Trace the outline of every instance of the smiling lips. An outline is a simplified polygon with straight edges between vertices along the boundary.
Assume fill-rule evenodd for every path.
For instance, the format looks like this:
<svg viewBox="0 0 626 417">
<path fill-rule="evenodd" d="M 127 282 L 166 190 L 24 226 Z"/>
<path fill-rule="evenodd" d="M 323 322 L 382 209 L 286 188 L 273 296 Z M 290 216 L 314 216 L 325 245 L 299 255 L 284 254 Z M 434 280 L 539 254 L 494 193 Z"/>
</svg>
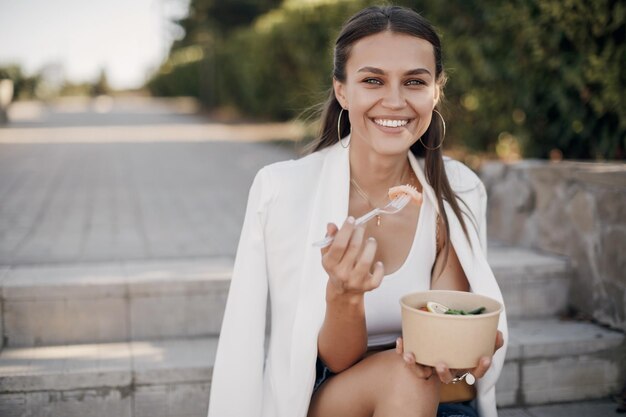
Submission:
<svg viewBox="0 0 626 417">
<path fill-rule="evenodd" d="M 382 119 L 376 118 L 372 120 L 374 121 L 374 123 L 384 127 L 390 127 L 394 128 L 406 126 L 409 122 L 411 120 L 407 119 Z"/>
</svg>

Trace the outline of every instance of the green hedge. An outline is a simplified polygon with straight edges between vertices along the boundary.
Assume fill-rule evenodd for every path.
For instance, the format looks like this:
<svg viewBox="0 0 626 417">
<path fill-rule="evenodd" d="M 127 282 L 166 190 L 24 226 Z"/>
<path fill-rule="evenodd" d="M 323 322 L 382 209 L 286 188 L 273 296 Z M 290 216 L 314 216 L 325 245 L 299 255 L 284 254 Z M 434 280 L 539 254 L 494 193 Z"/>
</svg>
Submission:
<svg viewBox="0 0 626 417">
<path fill-rule="evenodd" d="M 624 2 L 604 0 L 458 0 L 454 1 L 424 0 L 394 2 L 412 7 L 433 22 L 442 36 L 445 66 L 450 78 L 446 90 L 445 114 L 449 128 L 449 142 L 509 157 L 518 152 L 526 156 L 547 157 L 551 151 L 561 152 L 566 158 L 624 158 L 626 146 L 626 38 L 626 6 Z M 365 0 L 343 1 L 287 1 L 281 7 L 261 16 L 252 26 L 232 32 L 228 38 L 204 46 L 205 54 L 203 60 L 172 65 L 168 73 L 157 74 L 150 85 L 153 91 L 162 94 L 187 94 L 199 96 L 209 106 L 234 106 L 247 115 L 260 118 L 283 120 L 298 116 L 303 110 L 323 100 L 330 85 L 332 43 L 342 22 L 355 11 L 374 2 Z"/>
</svg>

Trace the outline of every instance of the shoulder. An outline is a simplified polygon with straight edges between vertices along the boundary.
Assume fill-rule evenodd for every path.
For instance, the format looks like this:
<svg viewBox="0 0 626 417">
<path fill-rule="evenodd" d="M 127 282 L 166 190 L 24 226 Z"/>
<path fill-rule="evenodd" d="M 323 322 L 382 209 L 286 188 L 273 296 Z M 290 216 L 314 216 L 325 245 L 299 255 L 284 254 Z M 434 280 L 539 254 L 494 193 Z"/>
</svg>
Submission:
<svg viewBox="0 0 626 417">
<path fill-rule="evenodd" d="M 451 187 L 457 193 L 464 193 L 474 191 L 480 192 L 482 193 L 484 189 L 483 183 L 476 173 L 464 164 L 458 161 L 448 157 L 443 157 L 444 165 L 447 177 Z"/>
<path fill-rule="evenodd" d="M 261 169 L 267 175 L 275 177 L 284 177 L 288 178 L 292 176 L 306 176 L 312 172 L 318 172 L 322 166 L 326 152 L 323 150 L 305 156 L 301 158 L 277 162 L 266 166 Z"/>
<path fill-rule="evenodd" d="M 306 193 L 310 193 L 319 178 L 319 173 L 324 163 L 326 151 L 322 150 L 305 156 L 299 159 L 288 160 L 277 162 L 267 165 L 260 169 L 255 178 L 254 182 L 263 192 L 265 202 L 275 201 L 282 196 L 289 196 L 290 200 L 295 198 L 304 197 L 299 194 Z"/>
</svg>

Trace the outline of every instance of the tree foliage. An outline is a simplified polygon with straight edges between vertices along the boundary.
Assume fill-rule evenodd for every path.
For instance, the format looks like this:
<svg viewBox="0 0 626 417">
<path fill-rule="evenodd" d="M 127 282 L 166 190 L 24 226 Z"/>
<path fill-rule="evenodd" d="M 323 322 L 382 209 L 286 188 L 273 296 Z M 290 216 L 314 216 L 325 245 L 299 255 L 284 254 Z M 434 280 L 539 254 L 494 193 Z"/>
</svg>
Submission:
<svg viewBox="0 0 626 417">
<path fill-rule="evenodd" d="M 624 158 L 626 146 L 626 3 L 616 0 L 454 0 L 444 2 L 437 0 L 410 1 L 400 0 L 395 3 L 412 7 L 434 23 L 442 37 L 445 66 L 449 76 L 444 114 L 448 121 L 449 141 L 504 155 L 519 152 L 526 156 L 546 157 L 552 152 L 562 153 L 566 158 Z M 323 100 L 331 84 L 332 44 L 342 22 L 355 11 L 374 2 L 366 0 L 341 1 L 319 0 L 298 1 L 288 0 L 277 7 L 277 1 L 256 2 L 259 6 L 246 15 L 235 18 L 225 9 L 253 1 L 226 1 L 222 9 L 217 0 L 194 0 L 189 18 L 181 22 L 187 34 L 173 49 L 170 59 L 150 83 L 153 92 L 172 95 L 184 93 L 198 96 L 209 106 L 234 106 L 247 115 L 263 118 L 286 119 L 296 117 L 304 109 Z M 195 61 L 180 59 L 181 52 L 200 46 L 202 50 Z"/>
</svg>

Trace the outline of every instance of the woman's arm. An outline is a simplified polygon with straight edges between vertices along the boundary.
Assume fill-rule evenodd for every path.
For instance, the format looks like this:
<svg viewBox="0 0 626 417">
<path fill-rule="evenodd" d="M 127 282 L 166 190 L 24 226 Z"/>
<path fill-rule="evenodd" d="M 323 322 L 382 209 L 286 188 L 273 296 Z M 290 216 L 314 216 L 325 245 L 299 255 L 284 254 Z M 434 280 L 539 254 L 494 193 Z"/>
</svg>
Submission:
<svg viewBox="0 0 626 417">
<path fill-rule="evenodd" d="M 345 370 L 361 359 L 367 348 L 367 334 L 365 320 L 364 293 L 378 287 L 383 279 L 384 273 L 382 263 L 378 262 L 372 267 L 377 248 L 376 241 L 372 238 L 364 240 L 364 226 L 354 227 L 354 218 L 349 217 L 340 230 L 333 224 L 328 225 L 327 235 L 335 237 L 332 245 L 322 251 L 322 264 L 329 276 L 326 294 L 326 313 L 322 327 L 318 336 L 318 354 L 322 361 L 335 373 Z"/>
<path fill-rule="evenodd" d="M 332 372 L 338 373 L 348 368 L 359 360 L 367 350 L 367 334 L 365 321 L 364 300 L 363 295 L 347 295 L 337 292 L 329 282 L 326 293 L 326 314 L 318 338 L 318 353 L 320 358 Z"/>
</svg>

